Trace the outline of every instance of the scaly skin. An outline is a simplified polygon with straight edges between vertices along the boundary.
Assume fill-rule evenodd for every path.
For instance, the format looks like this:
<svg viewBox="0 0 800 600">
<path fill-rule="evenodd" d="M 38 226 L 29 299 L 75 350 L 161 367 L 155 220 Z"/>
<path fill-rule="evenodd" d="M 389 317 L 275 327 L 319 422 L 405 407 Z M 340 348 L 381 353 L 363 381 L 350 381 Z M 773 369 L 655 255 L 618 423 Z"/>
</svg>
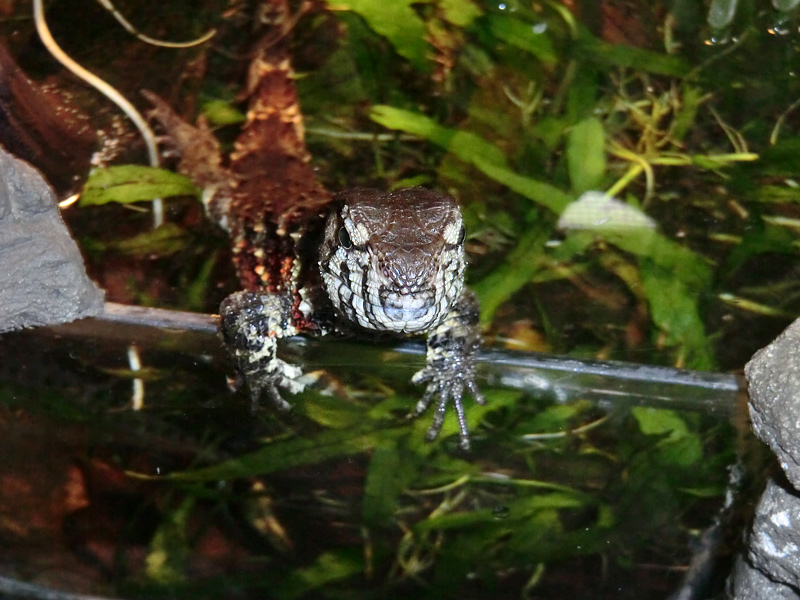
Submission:
<svg viewBox="0 0 800 600">
<path fill-rule="evenodd" d="M 247 84 L 250 102 L 246 121 L 227 164 L 213 151 L 219 148 L 207 128 L 187 125 L 158 97 L 147 95 L 155 107 L 152 115 L 163 125 L 181 159 L 179 169 L 203 185 L 208 213 L 231 234 L 235 263 L 243 290 L 228 297 L 220 307 L 221 335 L 243 383 L 249 388 L 254 406 L 266 395 L 278 409 L 289 408 L 281 393 L 301 391 L 300 369 L 276 358 L 279 339 L 300 333 L 321 334 L 339 331 L 381 332 L 402 336 L 427 336 L 427 364 L 412 380 L 428 386 L 412 414 L 419 415 L 434 401 L 437 409 L 427 437 L 430 441 L 439 435 L 448 404 L 454 405 L 460 429 L 460 448 L 471 446 L 462 403 L 463 392 L 468 389 L 478 403 L 485 402 L 475 382 L 475 357 L 480 345 L 478 306 L 473 294 L 464 287 L 464 230 L 459 209 L 452 197 L 417 187 L 388 193 L 359 189 L 332 196 L 316 181 L 303 138 L 303 129 L 285 40 L 291 20 L 285 0 L 266 0 L 270 18 L 265 36 L 255 46 Z"/>
</svg>

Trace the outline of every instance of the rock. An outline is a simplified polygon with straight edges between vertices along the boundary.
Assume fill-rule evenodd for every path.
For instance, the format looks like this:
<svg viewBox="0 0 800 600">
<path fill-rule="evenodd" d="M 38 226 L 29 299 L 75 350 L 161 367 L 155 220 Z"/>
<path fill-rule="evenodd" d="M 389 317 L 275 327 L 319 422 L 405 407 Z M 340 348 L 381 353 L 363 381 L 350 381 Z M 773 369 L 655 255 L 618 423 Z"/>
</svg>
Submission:
<svg viewBox="0 0 800 600">
<path fill-rule="evenodd" d="M 795 600 L 798 596 L 790 587 L 774 582 L 763 573 L 748 563 L 741 555 L 737 559 L 728 583 L 727 598 L 731 599 L 752 600 Z"/>
<path fill-rule="evenodd" d="M 783 470 L 794 488 L 800 489 L 800 320 L 793 323 L 769 345 L 757 352 L 744 369 L 749 385 L 749 408 L 754 432 L 777 456 Z"/>
<path fill-rule="evenodd" d="M 748 547 L 747 558 L 750 563 L 773 580 L 796 588 L 800 582 L 800 496 L 797 491 L 779 483 L 774 480 L 770 480 L 758 504 Z"/>
<path fill-rule="evenodd" d="M 768 346 L 757 352 L 744 369 L 749 385 L 749 407 L 753 430 L 757 437 L 767 444 L 777 457 L 786 477 L 770 479 L 757 507 L 751 531 L 747 539 L 745 554 L 738 558 L 728 583 L 728 598 L 745 600 L 800 599 L 800 485 L 800 351 L 800 320 L 793 323 Z"/>
<path fill-rule="evenodd" d="M 87 276 L 82 257 L 60 216 L 53 191 L 35 168 L 13 156 L 0 147 L 0 332 L 27 327 L 62 323 L 102 313 L 104 294 Z"/>
</svg>

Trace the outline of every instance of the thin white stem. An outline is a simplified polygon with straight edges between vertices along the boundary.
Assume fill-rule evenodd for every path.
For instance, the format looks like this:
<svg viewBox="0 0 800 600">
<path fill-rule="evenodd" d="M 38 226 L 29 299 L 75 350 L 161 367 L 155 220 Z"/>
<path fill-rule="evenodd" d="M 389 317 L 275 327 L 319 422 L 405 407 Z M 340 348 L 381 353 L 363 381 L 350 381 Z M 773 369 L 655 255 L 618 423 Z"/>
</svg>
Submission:
<svg viewBox="0 0 800 600">
<path fill-rule="evenodd" d="M 172 48 L 188 48 L 202 44 L 211 39 L 216 34 L 216 30 L 212 29 L 198 39 L 185 42 L 174 42 L 155 39 L 137 30 L 116 8 L 109 0 L 97 0 L 127 31 L 141 40 L 149 44 L 161 47 Z"/>
<path fill-rule="evenodd" d="M 34 19 L 37 31 L 43 44 L 54 58 L 72 73 L 105 96 L 122 110 L 135 125 L 140 132 L 145 142 L 149 157 L 150 165 L 154 167 L 160 167 L 158 151 L 154 133 L 137 109 L 112 86 L 77 63 L 66 54 L 54 40 L 45 19 L 43 0 L 33 0 Z M 160 198 L 153 200 L 154 227 L 160 226 L 163 222 L 163 204 Z"/>
<path fill-rule="evenodd" d="M 134 411 L 142 410 L 144 406 L 144 383 L 143 379 L 137 377 L 132 379 L 132 395 L 131 406 Z M 135 373 L 141 370 L 141 362 L 138 349 L 135 345 L 130 345 L 127 350 L 127 354 L 130 370 Z"/>
</svg>

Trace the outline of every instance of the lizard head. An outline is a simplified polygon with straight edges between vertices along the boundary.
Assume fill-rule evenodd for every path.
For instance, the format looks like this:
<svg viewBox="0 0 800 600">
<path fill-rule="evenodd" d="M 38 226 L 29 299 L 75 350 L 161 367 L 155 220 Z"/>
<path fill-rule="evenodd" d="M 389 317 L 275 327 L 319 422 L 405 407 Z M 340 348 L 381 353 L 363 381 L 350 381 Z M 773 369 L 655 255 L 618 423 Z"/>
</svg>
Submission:
<svg viewBox="0 0 800 600">
<path fill-rule="evenodd" d="M 341 193 L 336 197 L 338 209 L 328 217 L 319 260 L 320 270 L 327 293 L 337 312 L 365 328 L 400 333 L 422 333 L 441 323 L 461 295 L 465 264 L 463 244 L 465 234 L 459 207 L 452 197 L 421 188 L 407 188 L 388 193 L 367 189 L 357 189 Z"/>
</svg>

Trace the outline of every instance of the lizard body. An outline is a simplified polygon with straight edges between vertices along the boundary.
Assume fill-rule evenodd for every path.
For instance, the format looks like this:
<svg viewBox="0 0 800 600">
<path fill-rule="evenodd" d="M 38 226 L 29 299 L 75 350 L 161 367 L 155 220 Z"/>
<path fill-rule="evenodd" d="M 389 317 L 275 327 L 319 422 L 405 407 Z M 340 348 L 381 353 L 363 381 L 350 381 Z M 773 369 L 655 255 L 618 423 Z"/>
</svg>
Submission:
<svg viewBox="0 0 800 600">
<path fill-rule="evenodd" d="M 162 99 L 147 92 L 155 119 L 161 123 L 182 159 L 178 168 L 204 187 L 207 210 L 232 237 L 234 261 L 243 290 L 226 298 L 220 307 L 221 336 L 255 405 L 264 394 L 279 408 L 289 407 L 280 390 L 296 393 L 303 387 L 297 380 L 302 371 L 275 356 L 279 339 L 300 333 L 323 334 L 333 331 L 356 330 L 406 335 L 427 335 L 427 364 L 412 380 L 428 386 L 413 413 L 420 414 L 434 401 L 437 408 L 427 438 L 434 439 L 441 429 L 448 404 L 454 404 L 459 424 L 461 448 L 470 447 L 462 400 L 463 391 L 468 389 L 479 403 L 485 402 L 476 385 L 474 358 L 480 346 L 478 306 L 473 294 L 464 287 L 464 229 L 458 205 L 450 196 L 417 187 L 386 193 L 361 188 L 332 195 L 316 179 L 304 140 L 303 127 L 286 40 L 291 17 L 285 0 L 264 0 L 268 12 L 268 33 L 255 45 L 246 88 L 249 104 L 247 119 L 227 161 L 220 158 L 219 145 L 207 127 L 185 124 Z"/>
</svg>

